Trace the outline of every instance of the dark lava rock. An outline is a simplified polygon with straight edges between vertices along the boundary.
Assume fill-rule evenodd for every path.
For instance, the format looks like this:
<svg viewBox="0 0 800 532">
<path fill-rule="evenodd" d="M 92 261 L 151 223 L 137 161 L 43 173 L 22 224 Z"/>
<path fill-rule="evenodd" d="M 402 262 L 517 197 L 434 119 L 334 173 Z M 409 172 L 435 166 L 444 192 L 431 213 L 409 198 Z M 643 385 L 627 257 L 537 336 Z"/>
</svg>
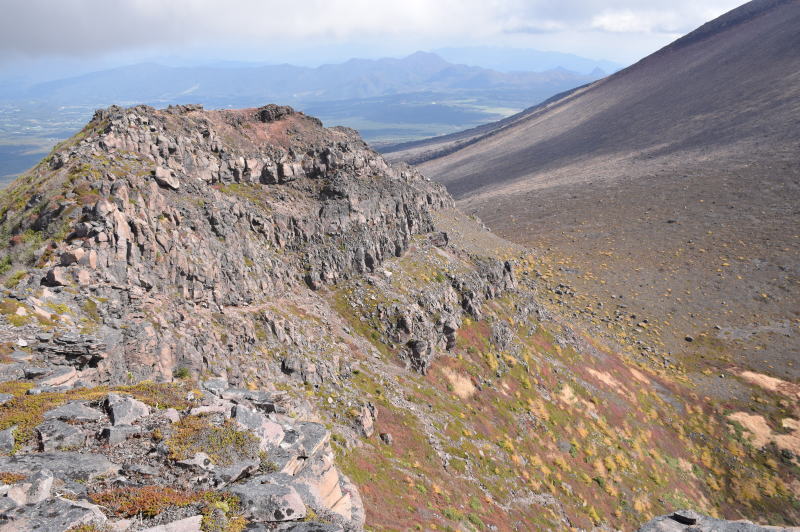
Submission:
<svg viewBox="0 0 800 532">
<path fill-rule="evenodd" d="M 259 120 L 266 123 L 277 121 L 287 116 L 295 114 L 295 110 L 289 106 L 281 106 L 273 104 L 269 104 L 269 105 L 259 108 L 257 114 Z"/>
</svg>

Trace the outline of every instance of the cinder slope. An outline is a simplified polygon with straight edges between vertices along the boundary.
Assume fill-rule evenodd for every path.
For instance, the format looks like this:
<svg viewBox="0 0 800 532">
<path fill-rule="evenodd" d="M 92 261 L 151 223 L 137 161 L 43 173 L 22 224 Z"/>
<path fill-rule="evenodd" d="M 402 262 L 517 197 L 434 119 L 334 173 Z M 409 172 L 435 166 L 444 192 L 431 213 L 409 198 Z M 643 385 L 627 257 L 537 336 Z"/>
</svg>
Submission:
<svg viewBox="0 0 800 532">
<path fill-rule="evenodd" d="M 583 182 L 597 177 L 596 163 L 609 170 L 608 162 L 621 160 L 640 171 L 652 166 L 652 159 L 680 154 L 681 159 L 695 159 L 714 153 L 727 158 L 739 147 L 770 155 L 778 147 L 789 147 L 800 138 L 797 122 L 800 112 L 800 31 L 800 2 L 769 0 L 750 3 L 710 23 L 629 68 L 541 108 L 453 154 L 423 164 L 422 169 L 445 184 L 458 199 L 523 180 L 522 189 L 568 182 Z M 617 172 L 607 171 L 598 177 L 612 178 Z"/>
<path fill-rule="evenodd" d="M 465 211 L 479 215 L 499 235 L 542 250 L 540 261 L 552 263 L 554 284 L 565 283 L 576 293 L 574 312 L 605 328 L 612 322 L 650 351 L 663 355 L 666 363 L 682 362 L 700 370 L 694 379 L 715 394 L 742 393 L 699 372 L 725 370 L 732 362 L 792 379 L 800 378 L 796 363 L 800 347 L 797 326 L 798 293 L 800 170 L 797 160 L 800 125 L 800 1 L 754 1 L 724 15 L 624 71 L 521 116 L 459 150 L 421 165 L 424 172 L 445 184 Z"/>
</svg>

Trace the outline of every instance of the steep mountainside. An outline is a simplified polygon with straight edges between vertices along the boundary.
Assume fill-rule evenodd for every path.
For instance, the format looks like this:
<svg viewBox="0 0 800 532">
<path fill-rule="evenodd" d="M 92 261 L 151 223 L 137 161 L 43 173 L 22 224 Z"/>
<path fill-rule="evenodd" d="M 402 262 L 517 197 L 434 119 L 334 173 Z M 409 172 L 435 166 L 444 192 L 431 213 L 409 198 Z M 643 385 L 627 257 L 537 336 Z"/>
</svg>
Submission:
<svg viewBox="0 0 800 532">
<path fill-rule="evenodd" d="M 457 197 L 473 195 L 478 189 L 496 187 L 523 179 L 539 186 L 556 182 L 586 181 L 585 175 L 574 171 L 592 165 L 596 179 L 608 177 L 608 164 L 653 165 L 655 161 L 678 153 L 683 161 L 719 153 L 731 156 L 745 147 L 762 154 L 791 147 L 797 139 L 797 109 L 800 37 L 796 31 L 800 8 L 795 0 L 756 0 L 704 26 L 631 67 L 545 106 L 528 111 L 508 126 L 490 133 L 483 140 L 450 156 L 426 163 L 423 167 L 449 186 Z"/>
<path fill-rule="evenodd" d="M 288 530 L 301 531 L 450 529 L 469 530 L 630 530 L 653 517 L 688 506 L 714 516 L 783 524 L 799 521 L 800 409 L 795 385 L 743 370 L 729 375 L 757 400 L 714 400 L 696 395 L 682 372 L 628 341 L 582 332 L 551 298 L 546 268 L 523 248 L 495 236 L 456 209 L 445 190 L 407 166 L 390 166 L 347 128 L 324 129 L 319 121 L 286 107 L 270 106 L 233 111 L 204 111 L 200 106 L 111 108 L 99 112 L 80 134 L 65 142 L 0 196 L 2 299 L 0 303 L 0 447 L 0 528 L 64 530 L 89 523 L 137 530 L 178 521 L 188 530 Z"/>
<path fill-rule="evenodd" d="M 424 173 L 444 183 L 465 211 L 476 214 L 500 235 L 541 250 L 540 259 L 553 265 L 557 283 L 567 284 L 578 294 L 573 310 L 595 326 L 606 328 L 610 322 L 652 349 L 697 369 L 696 381 L 707 393 L 743 395 L 745 390 L 723 385 L 703 374 L 742 365 L 795 381 L 800 378 L 798 321 L 800 242 L 797 232 L 800 171 L 797 161 L 800 124 L 800 2 L 793 0 L 756 0 L 714 20 L 626 70 L 490 127 L 409 147 L 408 151 L 391 153 L 391 159 L 425 159 L 439 149 L 445 154 L 420 165 Z"/>
</svg>

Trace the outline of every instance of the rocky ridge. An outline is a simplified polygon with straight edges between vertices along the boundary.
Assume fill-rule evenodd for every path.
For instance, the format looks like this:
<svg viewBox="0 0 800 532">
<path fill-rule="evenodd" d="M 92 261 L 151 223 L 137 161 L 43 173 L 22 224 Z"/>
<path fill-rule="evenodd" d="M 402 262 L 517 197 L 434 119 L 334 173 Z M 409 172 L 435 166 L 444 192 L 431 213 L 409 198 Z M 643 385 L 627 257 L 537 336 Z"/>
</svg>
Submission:
<svg viewBox="0 0 800 532">
<path fill-rule="evenodd" d="M 795 519 L 797 457 L 748 440 L 726 423 L 722 409 L 694 396 L 683 383 L 623 354 L 623 346 L 605 344 L 578 330 L 542 303 L 535 260 L 526 250 L 502 240 L 456 209 L 444 190 L 407 166 L 390 167 L 349 129 L 324 127 L 315 119 L 281 106 L 233 111 L 206 111 L 194 105 L 160 110 L 142 107 L 101 110 L 82 132 L 59 147 L 0 197 L 2 299 L 0 317 L 0 439 L 10 456 L 0 466 L 9 494 L 26 493 L 5 504 L 8 527 L 57 512 L 134 530 L 157 526 L 205 530 L 292 527 L 297 530 L 376 529 L 630 529 L 650 517 L 689 505 L 716 516 L 763 515 L 765 521 L 785 523 Z M 30 466 L 51 472 L 58 489 L 37 503 L 40 478 L 14 476 Z M 78 485 L 63 468 L 64 457 L 80 469 Z M 146 506 L 155 497 L 167 501 L 160 507 Z"/>
<path fill-rule="evenodd" d="M 88 300 L 72 297 L 64 287 L 76 286 L 91 296 L 94 318 L 86 327 L 39 341 L 37 348 L 55 364 L 69 364 L 98 382 L 119 382 L 129 371 L 138 377 L 168 377 L 177 366 L 200 369 L 217 353 L 226 351 L 228 358 L 240 357 L 256 335 L 252 328 L 236 338 L 229 327 L 221 338 L 204 325 L 225 308 L 243 308 L 292 286 L 308 285 L 312 289 L 376 269 L 386 257 L 402 255 L 414 234 L 431 231 L 430 211 L 453 204 L 445 192 L 408 167 L 393 169 L 367 147 L 354 132 L 341 128 L 324 131 L 318 121 L 285 107 L 271 106 L 238 112 L 202 112 L 198 107 L 184 106 L 161 112 L 146 107 L 100 110 L 84 132 L 86 138 L 56 150 L 30 181 L 11 192 L 20 203 L 5 208 L 1 217 L 14 257 L 33 252 L 35 265 L 9 295 L 46 319 L 53 315 L 30 292 L 43 286 L 57 305 L 79 306 Z M 38 235 L 61 231 L 47 246 L 32 250 L 24 238 L 31 233 Z M 280 335 L 275 319 L 265 315 L 263 326 Z M 25 194 L 46 181 L 49 194 Z"/>
</svg>

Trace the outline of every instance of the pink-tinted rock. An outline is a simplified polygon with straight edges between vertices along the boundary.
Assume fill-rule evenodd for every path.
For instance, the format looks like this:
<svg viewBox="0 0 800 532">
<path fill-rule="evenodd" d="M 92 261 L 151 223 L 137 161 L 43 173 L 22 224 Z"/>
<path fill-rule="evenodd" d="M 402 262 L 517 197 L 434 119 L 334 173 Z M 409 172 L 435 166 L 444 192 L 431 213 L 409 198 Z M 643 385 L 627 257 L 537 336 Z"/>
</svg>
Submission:
<svg viewBox="0 0 800 532">
<path fill-rule="evenodd" d="M 45 283 L 50 286 L 66 286 L 70 284 L 67 275 L 67 270 L 63 267 L 57 266 L 48 271 L 45 278 Z"/>
<path fill-rule="evenodd" d="M 68 266 L 72 264 L 76 263 L 80 260 L 86 255 L 86 251 L 82 248 L 75 248 L 77 249 L 66 251 L 61 254 L 60 260 L 62 266 Z"/>
<path fill-rule="evenodd" d="M 154 169 L 154 177 L 157 183 L 163 187 L 166 187 L 177 191 L 180 187 L 180 183 L 176 177 L 174 177 L 171 171 L 159 166 Z"/>
<path fill-rule="evenodd" d="M 75 275 L 77 281 L 80 286 L 88 286 L 91 282 L 91 274 L 86 270 L 81 269 L 76 272 Z"/>
<path fill-rule="evenodd" d="M 64 367 L 53 372 L 40 381 L 39 382 L 40 385 L 55 386 L 65 385 L 73 381 L 77 376 L 77 370 L 73 367 Z"/>
<path fill-rule="evenodd" d="M 202 523 L 202 515 L 197 515 L 167 524 L 140 530 L 140 532 L 200 532 Z"/>
<path fill-rule="evenodd" d="M 97 265 L 97 252 L 92 249 L 86 253 L 78 260 L 78 264 L 82 266 L 87 266 L 92 269 L 96 269 Z"/>
</svg>

